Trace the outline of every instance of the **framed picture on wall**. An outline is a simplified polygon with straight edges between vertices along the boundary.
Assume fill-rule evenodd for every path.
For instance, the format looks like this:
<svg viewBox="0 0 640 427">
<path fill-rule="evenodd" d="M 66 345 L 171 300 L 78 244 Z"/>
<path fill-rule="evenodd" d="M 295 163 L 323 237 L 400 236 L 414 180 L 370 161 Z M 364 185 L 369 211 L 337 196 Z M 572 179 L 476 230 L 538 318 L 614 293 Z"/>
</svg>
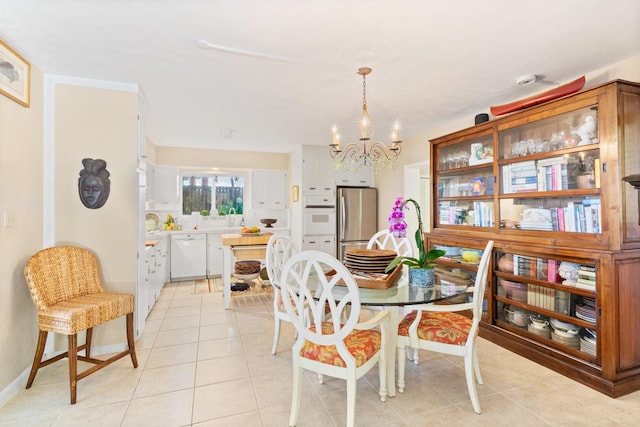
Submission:
<svg viewBox="0 0 640 427">
<path fill-rule="evenodd" d="M 0 40 L 0 93 L 26 107 L 29 107 L 30 101 L 30 64 L 9 46 L 4 41 Z"/>
</svg>

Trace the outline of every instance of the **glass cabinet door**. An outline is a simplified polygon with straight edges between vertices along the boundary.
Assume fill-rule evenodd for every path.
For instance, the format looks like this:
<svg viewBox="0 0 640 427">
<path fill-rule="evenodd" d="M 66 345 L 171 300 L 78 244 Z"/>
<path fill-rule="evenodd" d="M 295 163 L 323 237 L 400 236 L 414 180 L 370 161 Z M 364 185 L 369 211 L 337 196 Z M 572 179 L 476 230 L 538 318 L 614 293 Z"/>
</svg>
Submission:
<svg viewBox="0 0 640 427">
<path fill-rule="evenodd" d="M 436 147 L 435 155 L 437 159 L 436 204 L 437 210 L 435 226 L 450 225 L 484 227 L 494 227 L 496 222 L 494 207 L 495 181 L 494 172 L 493 134 L 487 135 L 453 144 L 444 145 Z"/>
<path fill-rule="evenodd" d="M 575 232 L 582 233 L 602 233 L 602 215 L 600 207 L 600 172 L 601 168 L 598 131 L 597 106 L 590 106 L 518 126 L 499 130 L 498 159 L 500 179 L 499 188 L 499 224 L 501 228 L 511 228 L 523 230 Z"/>
</svg>

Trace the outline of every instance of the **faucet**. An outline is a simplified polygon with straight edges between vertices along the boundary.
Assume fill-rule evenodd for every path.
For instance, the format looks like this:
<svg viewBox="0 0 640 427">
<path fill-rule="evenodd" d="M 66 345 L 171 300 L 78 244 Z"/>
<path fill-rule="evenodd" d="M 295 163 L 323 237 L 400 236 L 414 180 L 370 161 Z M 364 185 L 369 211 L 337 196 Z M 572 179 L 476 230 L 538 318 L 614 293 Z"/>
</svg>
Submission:
<svg viewBox="0 0 640 427">
<path fill-rule="evenodd" d="M 231 217 L 232 213 L 232 210 L 234 216 L 236 215 L 236 211 L 234 207 L 230 207 L 227 213 L 228 224 L 226 225 L 231 226 L 235 225 L 235 218 L 233 218 Z"/>
</svg>

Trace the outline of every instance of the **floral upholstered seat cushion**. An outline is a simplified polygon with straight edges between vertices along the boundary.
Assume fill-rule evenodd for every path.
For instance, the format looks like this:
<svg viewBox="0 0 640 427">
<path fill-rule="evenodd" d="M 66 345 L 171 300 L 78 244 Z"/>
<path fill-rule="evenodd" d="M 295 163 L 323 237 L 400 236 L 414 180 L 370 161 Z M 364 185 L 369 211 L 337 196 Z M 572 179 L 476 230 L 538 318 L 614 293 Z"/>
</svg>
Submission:
<svg viewBox="0 0 640 427">
<path fill-rule="evenodd" d="M 354 330 L 345 338 L 344 342 L 350 354 L 355 358 L 357 367 L 361 366 L 369 360 L 380 350 L 381 344 L 381 333 L 377 330 Z M 336 346 L 327 346 L 317 345 L 306 340 L 301 350 L 302 357 L 335 366 L 346 367 L 346 364 L 338 352 Z M 322 327 L 323 334 L 332 334 L 334 330 L 332 322 L 323 322 Z M 315 327 L 312 325 L 310 329 L 315 331 Z"/>
<path fill-rule="evenodd" d="M 465 345 L 470 330 L 472 326 L 472 320 L 469 318 L 460 314 L 452 312 L 435 312 L 423 311 L 417 331 L 418 337 L 424 340 L 432 341 L 455 345 Z M 403 336 L 408 336 L 408 329 L 415 319 L 417 314 L 417 311 L 411 311 L 400 323 L 398 329 L 398 335 Z"/>
</svg>

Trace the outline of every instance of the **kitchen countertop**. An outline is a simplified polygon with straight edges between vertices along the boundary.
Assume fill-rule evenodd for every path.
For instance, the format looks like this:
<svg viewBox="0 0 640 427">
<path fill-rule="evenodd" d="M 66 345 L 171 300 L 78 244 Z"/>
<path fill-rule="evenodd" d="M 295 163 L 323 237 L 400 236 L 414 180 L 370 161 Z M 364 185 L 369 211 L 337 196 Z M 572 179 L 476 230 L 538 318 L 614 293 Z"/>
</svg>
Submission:
<svg viewBox="0 0 640 427">
<path fill-rule="evenodd" d="M 161 230 L 147 231 L 146 238 L 149 240 L 160 238 L 167 235 L 204 234 L 202 233 L 223 234 L 236 233 L 240 235 L 241 226 L 237 226 L 235 227 L 221 227 L 190 230 Z M 280 231 L 290 231 L 290 227 L 274 227 L 270 228 L 262 227 L 261 230 L 262 233 L 272 233 Z"/>
<path fill-rule="evenodd" d="M 257 235 L 234 233 L 226 234 L 222 234 L 222 244 L 226 246 L 239 246 L 262 245 L 267 244 L 269 240 L 273 233 L 269 232 L 263 232 Z"/>
</svg>

